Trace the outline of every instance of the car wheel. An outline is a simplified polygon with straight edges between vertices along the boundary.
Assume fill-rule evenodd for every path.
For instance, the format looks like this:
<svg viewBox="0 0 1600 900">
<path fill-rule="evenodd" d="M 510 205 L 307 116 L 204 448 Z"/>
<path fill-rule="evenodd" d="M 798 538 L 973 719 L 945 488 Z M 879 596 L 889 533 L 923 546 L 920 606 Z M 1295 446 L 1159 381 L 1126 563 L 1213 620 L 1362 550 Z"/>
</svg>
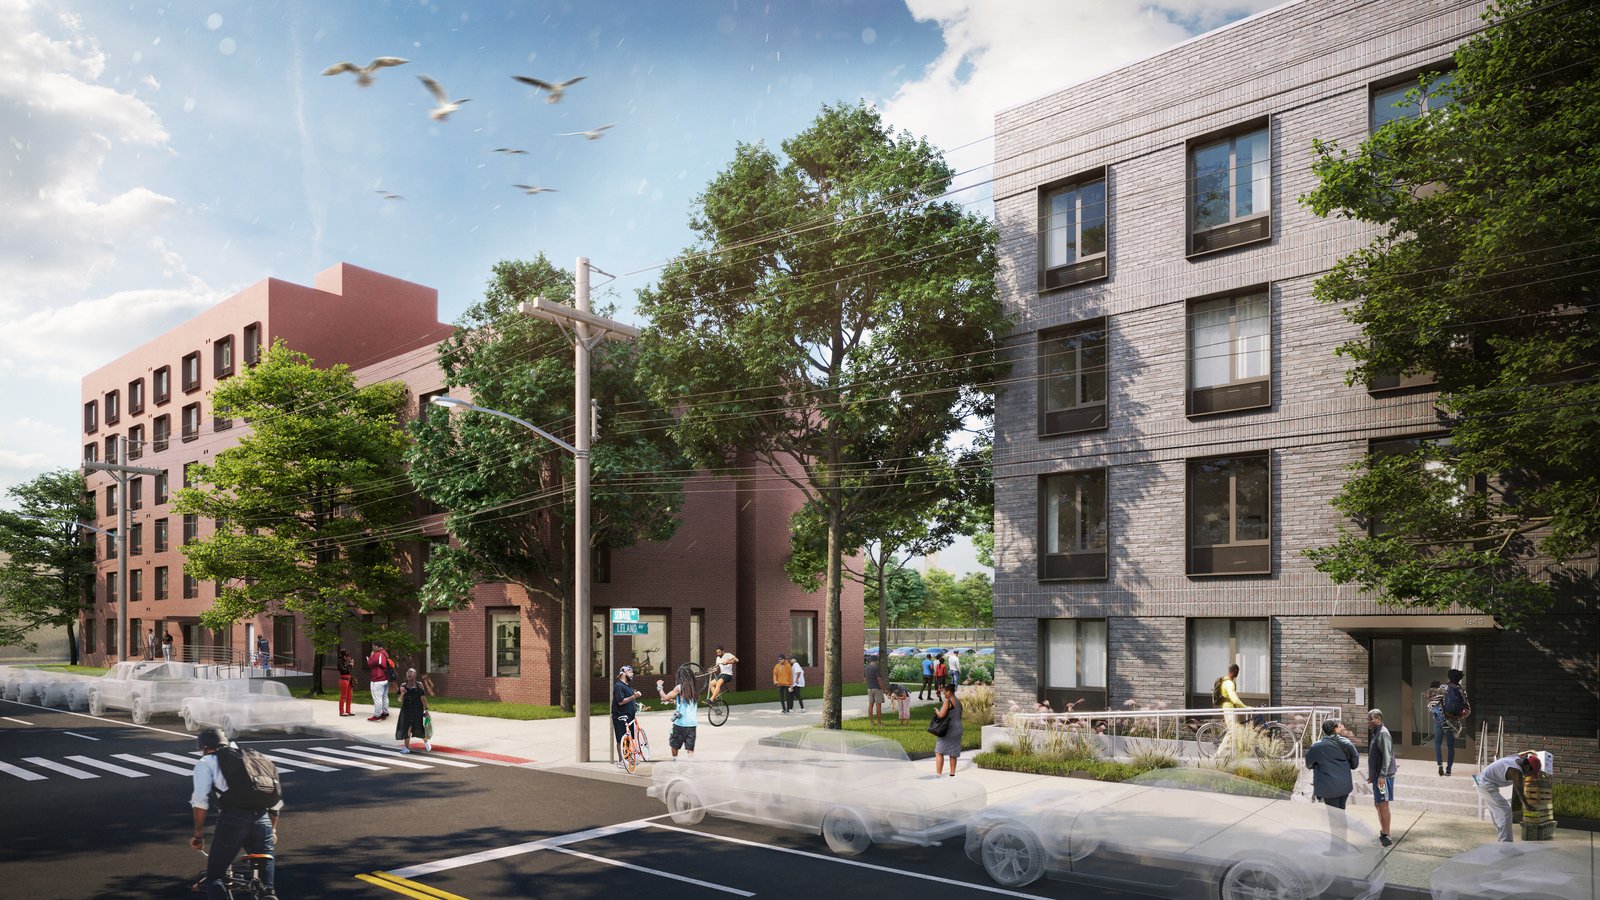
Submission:
<svg viewBox="0 0 1600 900">
<path fill-rule="evenodd" d="M 1221 900 L 1305 900 L 1307 894 L 1300 879 L 1284 864 L 1272 861 L 1244 861 L 1233 866 L 1224 877 L 1221 887 Z"/>
<path fill-rule="evenodd" d="M 1039 841 L 1029 830 L 1014 825 L 1002 824 L 992 829 L 984 836 L 981 847 L 982 862 L 987 873 L 996 883 L 1009 887 L 1021 887 L 1036 881 L 1044 872 L 1044 853 Z"/>
<path fill-rule="evenodd" d="M 105 707 L 103 698 L 100 691 L 96 690 L 91 690 L 89 694 L 88 710 L 89 714 L 99 717 L 105 715 Z"/>
<path fill-rule="evenodd" d="M 191 706 L 185 705 L 180 712 L 186 731 L 190 733 L 197 733 L 200 729 L 200 724 L 196 719 Z"/>
<path fill-rule="evenodd" d="M 668 786 L 665 801 L 668 811 L 673 821 L 680 825 L 695 825 L 703 821 L 706 812 L 693 788 L 681 782 L 676 782 Z"/>
<path fill-rule="evenodd" d="M 871 836 L 859 815 L 849 809 L 834 809 L 827 813 L 822 822 L 822 833 L 829 848 L 839 856 L 850 857 L 858 855 L 867 849 L 871 843 Z"/>
<path fill-rule="evenodd" d="M 237 737 L 238 731 L 230 715 L 224 715 L 221 720 L 220 727 L 226 739 L 231 742 Z"/>
<path fill-rule="evenodd" d="M 131 709 L 131 718 L 134 723 L 143 725 L 148 723 L 151 717 L 148 700 L 143 697 L 135 697 L 132 702 Z"/>
</svg>

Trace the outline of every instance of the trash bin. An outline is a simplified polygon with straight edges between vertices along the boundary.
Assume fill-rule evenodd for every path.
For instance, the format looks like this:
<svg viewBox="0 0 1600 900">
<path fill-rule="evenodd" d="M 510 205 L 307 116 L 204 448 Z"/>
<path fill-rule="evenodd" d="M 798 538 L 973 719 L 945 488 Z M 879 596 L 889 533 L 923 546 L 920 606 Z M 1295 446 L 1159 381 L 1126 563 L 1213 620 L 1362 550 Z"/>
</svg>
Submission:
<svg viewBox="0 0 1600 900">
<path fill-rule="evenodd" d="M 1547 752 L 1539 752 L 1542 764 L 1540 773 L 1524 776 L 1522 794 L 1524 802 L 1522 815 L 1523 841 L 1548 841 L 1553 839 L 1556 824 L 1553 813 L 1553 756 Z"/>
</svg>

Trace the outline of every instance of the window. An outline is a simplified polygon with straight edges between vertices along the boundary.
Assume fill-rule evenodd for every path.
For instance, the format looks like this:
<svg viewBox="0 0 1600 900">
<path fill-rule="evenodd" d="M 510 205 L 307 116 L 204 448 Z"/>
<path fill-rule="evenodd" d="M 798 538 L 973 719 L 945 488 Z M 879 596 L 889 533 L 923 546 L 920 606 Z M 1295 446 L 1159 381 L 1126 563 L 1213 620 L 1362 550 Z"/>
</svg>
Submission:
<svg viewBox="0 0 1600 900">
<path fill-rule="evenodd" d="M 195 440 L 199 437 L 200 421 L 200 403 L 193 403 L 182 408 L 182 440 L 186 442 Z"/>
<path fill-rule="evenodd" d="M 1422 371 L 1404 375 L 1388 373 L 1371 376 L 1367 388 L 1370 394 L 1379 394 L 1416 388 L 1433 387 L 1436 383 L 1436 376 L 1434 372 Z"/>
<path fill-rule="evenodd" d="M 1106 405 L 1107 387 L 1107 333 L 1105 319 L 1039 333 L 1038 364 L 1041 375 L 1039 394 L 1039 430 L 1042 435 L 1059 434 L 1103 428 L 1107 425 Z"/>
<path fill-rule="evenodd" d="M 790 617 L 791 634 L 790 645 L 791 651 L 801 666 L 806 667 L 813 666 L 816 658 L 816 628 L 817 614 L 813 611 L 794 611 Z"/>
<path fill-rule="evenodd" d="M 183 516 L 182 527 L 183 531 L 182 538 L 183 545 L 189 545 L 198 539 L 198 514 L 186 514 Z"/>
<path fill-rule="evenodd" d="M 1270 529 L 1271 485 L 1270 456 L 1265 452 L 1245 455 L 1192 460 L 1188 461 L 1188 575 L 1268 574 L 1272 570 Z"/>
<path fill-rule="evenodd" d="M 516 612 L 491 612 L 492 660 L 491 677 L 520 677 L 520 615 Z"/>
<path fill-rule="evenodd" d="M 1452 104 L 1454 99 L 1453 85 L 1454 72 L 1412 73 L 1399 79 L 1384 82 L 1370 87 L 1370 129 L 1375 132 L 1392 121 L 1415 117 L 1446 108 Z M 1407 95 L 1416 90 L 1415 96 Z"/>
<path fill-rule="evenodd" d="M 169 550 L 169 519 L 164 518 L 154 520 L 154 552 L 160 553 Z"/>
<path fill-rule="evenodd" d="M 1107 621 L 1103 619 L 1047 619 L 1041 621 L 1040 638 L 1044 674 L 1040 681 L 1040 699 L 1048 700 L 1059 709 L 1059 701 L 1074 702 L 1080 698 L 1086 700 L 1085 709 L 1105 709 L 1107 704 Z"/>
<path fill-rule="evenodd" d="M 86 653 L 93 653 L 96 646 L 97 635 L 96 628 L 97 620 L 90 618 L 85 618 L 83 625 L 83 644 Z"/>
<path fill-rule="evenodd" d="M 135 476 L 129 482 L 128 507 L 130 511 L 142 509 L 143 505 L 143 476 Z"/>
<path fill-rule="evenodd" d="M 114 390 L 104 394 L 105 424 L 109 426 L 116 423 L 120 420 L 120 396 L 119 391 Z"/>
<path fill-rule="evenodd" d="M 97 462 L 99 457 L 99 445 L 93 441 L 84 445 L 83 458 L 84 463 Z"/>
<path fill-rule="evenodd" d="M 690 611 L 689 636 L 689 660 L 698 663 L 703 663 L 703 650 L 704 644 L 703 640 L 705 615 L 703 609 L 695 609 Z"/>
<path fill-rule="evenodd" d="M 105 653 L 115 655 L 116 651 L 116 619 L 106 619 L 105 642 Z M 115 592 L 114 589 L 108 589 L 108 596 L 114 596 Z M 114 580 L 114 574 L 111 579 Z"/>
<path fill-rule="evenodd" d="M 169 482 L 167 470 L 162 470 L 158 475 L 154 476 L 154 497 L 153 502 L 157 505 L 166 504 L 169 499 Z"/>
<path fill-rule="evenodd" d="M 134 603 L 141 602 L 143 598 L 143 569 L 132 569 L 129 573 L 129 602 Z M 137 629 L 133 629 L 133 634 L 138 634 Z"/>
<path fill-rule="evenodd" d="M 219 380 L 226 378 L 232 375 L 234 371 L 233 339 L 230 335 L 218 339 L 213 342 L 214 374 L 214 379 Z"/>
<path fill-rule="evenodd" d="M 142 644 L 143 624 L 141 619 L 133 618 L 128 620 L 128 632 L 126 638 L 128 656 L 133 659 L 138 659 L 142 656 L 143 648 Z"/>
<path fill-rule="evenodd" d="M 418 394 L 418 400 L 417 421 L 428 420 L 430 416 L 437 415 L 449 416 L 449 409 L 432 405 L 433 398 L 441 396 L 448 396 L 448 391 L 444 389 Z"/>
<path fill-rule="evenodd" d="M 116 484 L 106 485 L 104 492 L 104 499 L 105 515 L 110 516 L 115 515 L 118 510 L 118 487 Z"/>
<path fill-rule="evenodd" d="M 98 401 L 87 401 L 83 407 L 83 413 L 84 433 L 88 434 L 97 431 L 98 427 Z"/>
<path fill-rule="evenodd" d="M 665 678 L 676 670 L 669 665 L 667 654 L 668 618 L 665 613 L 641 612 L 640 623 L 645 626 L 645 633 L 630 637 L 631 647 L 627 664 L 632 665 L 641 684 L 653 683 L 645 679 Z"/>
<path fill-rule="evenodd" d="M 1450 461 L 1451 455 L 1448 449 L 1453 442 L 1449 434 L 1436 433 L 1374 440 L 1369 442 L 1369 465 L 1377 463 L 1385 458 L 1419 453 L 1425 449 L 1435 451 L 1429 455 L 1442 458 L 1419 459 L 1422 469 L 1443 482 L 1456 484 L 1450 503 L 1459 505 L 1469 494 L 1486 490 L 1488 485 L 1478 476 L 1461 477 L 1456 475 Z M 1377 536 L 1394 531 L 1375 516 L 1366 523 L 1369 534 Z"/>
<path fill-rule="evenodd" d="M 154 402 L 159 405 L 169 402 L 171 395 L 171 366 L 163 366 L 155 370 L 152 375 Z"/>
<path fill-rule="evenodd" d="M 244 326 L 243 333 L 242 353 L 245 365 L 253 367 L 260 362 L 262 349 L 261 323 L 257 322 Z"/>
<path fill-rule="evenodd" d="M 128 383 L 128 406 L 130 415 L 139 415 L 144 412 L 145 404 L 145 383 L 143 377 Z"/>
<path fill-rule="evenodd" d="M 1271 314 L 1269 293 L 1265 289 L 1247 294 L 1190 301 L 1188 308 L 1188 355 L 1189 389 L 1187 395 L 1187 412 L 1190 416 L 1267 407 L 1271 405 Z"/>
<path fill-rule="evenodd" d="M 1107 500 L 1106 469 L 1048 475 L 1041 479 L 1041 539 L 1040 580 L 1075 579 L 1098 579 L 1107 577 Z"/>
<path fill-rule="evenodd" d="M 426 652 L 427 672 L 445 674 L 449 673 L 449 652 L 450 622 L 447 614 L 430 614 L 427 620 L 427 648 Z"/>
<path fill-rule="evenodd" d="M 109 571 L 106 575 L 106 596 L 108 604 L 117 602 L 119 598 L 118 589 L 118 573 Z"/>
<path fill-rule="evenodd" d="M 231 429 L 233 422 L 232 418 L 220 416 L 214 416 L 213 423 L 213 431 L 218 432 Z"/>
<path fill-rule="evenodd" d="M 127 455 L 129 460 L 141 458 L 144 452 L 145 438 L 145 425 L 134 425 L 129 428 L 127 439 Z"/>
<path fill-rule="evenodd" d="M 1210 693 L 1216 678 L 1225 674 L 1229 665 L 1238 664 L 1241 670 L 1235 687 L 1242 700 L 1253 705 L 1265 705 L 1270 702 L 1271 664 L 1269 619 L 1196 618 L 1189 620 L 1190 708 L 1207 708 L 1211 706 Z"/>
<path fill-rule="evenodd" d="M 160 452 L 165 450 L 169 447 L 171 426 L 170 415 L 164 414 L 155 418 L 153 422 L 153 448 L 155 452 Z"/>
<path fill-rule="evenodd" d="M 1225 136 L 1204 138 L 1190 142 L 1188 151 L 1189 207 L 1189 255 L 1199 254 L 1269 239 L 1271 232 L 1270 203 L 1271 186 L 1270 125 L 1263 119 Z"/>
<path fill-rule="evenodd" d="M 1100 169 L 1091 175 L 1066 184 L 1041 189 L 1039 200 L 1040 268 L 1039 290 L 1044 291 L 1107 277 L 1107 202 L 1105 169 Z"/>
<path fill-rule="evenodd" d="M 183 464 L 182 471 L 182 487 L 187 489 L 194 486 L 193 470 L 198 462 L 191 461 Z"/>
<path fill-rule="evenodd" d="M 273 616 L 273 636 L 271 647 L 274 662 L 282 661 L 286 663 L 294 659 L 296 654 L 295 627 L 295 621 L 292 615 L 284 616 Z"/>
<path fill-rule="evenodd" d="M 143 523 L 132 523 L 130 527 L 128 544 L 130 556 L 138 556 L 142 555 L 143 549 Z"/>
<path fill-rule="evenodd" d="M 591 552 L 592 576 L 592 584 L 609 584 L 611 580 L 611 549 L 608 545 L 602 544 L 593 548 Z"/>
<path fill-rule="evenodd" d="M 182 595 L 184 599 L 194 599 L 198 597 L 198 580 L 193 576 L 186 573 L 183 576 Z"/>
<path fill-rule="evenodd" d="M 120 461 L 119 452 L 120 443 L 118 435 L 108 435 L 104 440 L 104 457 L 106 462 L 111 463 L 115 463 Z"/>
<path fill-rule="evenodd" d="M 167 566 L 156 566 L 154 572 L 154 599 L 158 601 L 168 599 L 169 593 L 169 570 Z"/>
<path fill-rule="evenodd" d="M 183 357 L 182 362 L 182 387 L 185 392 L 192 392 L 197 390 L 201 387 L 200 360 L 200 354 L 198 350 Z"/>
<path fill-rule="evenodd" d="M 609 678 L 608 673 L 612 671 L 611 662 L 611 654 L 612 642 L 607 619 L 608 611 L 602 610 L 591 614 L 591 675 L 593 679 L 604 680 Z"/>
</svg>

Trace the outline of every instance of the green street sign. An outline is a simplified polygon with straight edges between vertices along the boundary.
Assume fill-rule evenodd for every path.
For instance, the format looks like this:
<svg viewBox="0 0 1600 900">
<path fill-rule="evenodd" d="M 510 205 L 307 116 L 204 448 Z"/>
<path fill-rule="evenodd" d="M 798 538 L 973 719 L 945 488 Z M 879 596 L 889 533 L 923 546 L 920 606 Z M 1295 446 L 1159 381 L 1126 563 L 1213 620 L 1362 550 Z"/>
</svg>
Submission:
<svg viewBox="0 0 1600 900">
<path fill-rule="evenodd" d="M 615 608 L 611 610 L 611 621 L 614 623 L 635 623 L 639 622 L 639 608 Z"/>
<path fill-rule="evenodd" d="M 613 622 L 612 627 L 612 636 L 648 635 L 648 623 L 636 622 Z"/>
</svg>

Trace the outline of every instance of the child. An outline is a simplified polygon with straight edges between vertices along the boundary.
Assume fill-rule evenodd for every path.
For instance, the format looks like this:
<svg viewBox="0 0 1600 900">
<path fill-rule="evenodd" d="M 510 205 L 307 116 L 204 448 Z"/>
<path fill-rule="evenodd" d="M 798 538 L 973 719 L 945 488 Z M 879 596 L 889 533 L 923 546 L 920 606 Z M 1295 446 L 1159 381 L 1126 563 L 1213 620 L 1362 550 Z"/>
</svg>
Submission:
<svg viewBox="0 0 1600 900">
<path fill-rule="evenodd" d="M 909 693 L 906 687 L 900 684 L 895 684 L 890 687 L 890 692 L 894 699 L 898 713 L 900 723 L 905 724 L 909 723 L 910 715 Z"/>
</svg>

